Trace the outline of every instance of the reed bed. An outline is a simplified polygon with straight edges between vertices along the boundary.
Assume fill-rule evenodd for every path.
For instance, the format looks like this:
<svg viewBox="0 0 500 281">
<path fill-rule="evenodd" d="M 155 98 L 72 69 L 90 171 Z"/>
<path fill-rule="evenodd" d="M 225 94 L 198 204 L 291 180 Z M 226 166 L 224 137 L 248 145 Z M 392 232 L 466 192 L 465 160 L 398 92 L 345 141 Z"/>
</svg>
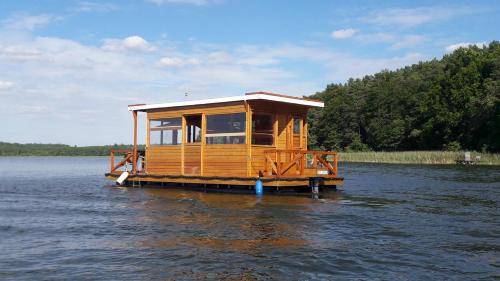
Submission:
<svg viewBox="0 0 500 281">
<path fill-rule="evenodd" d="M 350 162 L 381 163 L 410 164 L 455 164 L 457 159 L 464 159 L 464 152 L 438 151 L 406 151 L 402 152 L 339 152 L 339 161 Z M 475 164 L 482 165 L 500 165 L 500 154 L 496 154 L 475 152 L 471 152 L 471 159 L 474 160 L 476 156 L 480 156 L 480 160 Z"/>
</svg>

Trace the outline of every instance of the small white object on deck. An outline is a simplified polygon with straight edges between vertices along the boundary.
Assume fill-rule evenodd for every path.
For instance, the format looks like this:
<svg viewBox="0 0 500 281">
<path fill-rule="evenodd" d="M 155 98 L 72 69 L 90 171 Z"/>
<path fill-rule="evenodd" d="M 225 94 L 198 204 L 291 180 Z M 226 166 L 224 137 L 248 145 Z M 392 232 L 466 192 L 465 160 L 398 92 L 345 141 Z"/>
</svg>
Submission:
<svg viewBox="0 0 500 281">
<path fill-rule="evenodd" d="M 129 174 L 126 170 L 125 173 L 124 171 L 116 181 L 117 184 L 122 185 L 124 181 L 128 178 Z"/>
</svg>

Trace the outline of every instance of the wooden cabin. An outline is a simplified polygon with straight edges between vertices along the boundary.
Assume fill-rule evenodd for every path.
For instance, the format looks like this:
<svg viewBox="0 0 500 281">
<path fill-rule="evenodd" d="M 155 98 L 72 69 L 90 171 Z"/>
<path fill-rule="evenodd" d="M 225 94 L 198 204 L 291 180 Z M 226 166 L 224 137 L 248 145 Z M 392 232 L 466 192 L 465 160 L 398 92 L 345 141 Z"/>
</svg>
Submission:
<svg viewBox="0 0 500 281">
<path fill-rule="evenodd" d="M 126 170 L 130 171 L 124 184 L 137 185 L 162 185 L 193 186 L 253 190 L 257 179 L 261 180 L 265 190 L 311 190 L 311 182 L 322 190 L 328 187 L 333 188 L 343 183 L 343 178 L 338 177 L 336 152 L 309 151 L 307 147 L 308 130 L 307 117 L 308 109 L 312 107 L 324 107 L 323 102 L 308 99 L 262 92 L 255 92 L 239 96 L 146 105 L 131 105 L 127 108 L 132 112 L 134 125 L 134 147 L 133 151 L 111 150 L 111 163 L 110 172 L 105 175 L 110 179 L 116 179 Z M 137 116 L 138 112 L 145 112 L 147 117 L 146 147 L 144 152 L 137 149 Z M 118 159 L 117 154 L 122 154 L 124 158 Z"/>
</svg>

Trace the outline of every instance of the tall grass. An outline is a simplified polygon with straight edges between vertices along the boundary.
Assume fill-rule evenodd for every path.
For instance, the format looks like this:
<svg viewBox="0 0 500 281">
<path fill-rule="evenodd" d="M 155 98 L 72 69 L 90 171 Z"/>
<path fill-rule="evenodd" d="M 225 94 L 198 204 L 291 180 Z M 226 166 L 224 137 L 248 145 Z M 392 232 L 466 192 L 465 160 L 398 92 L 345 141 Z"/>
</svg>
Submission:
<svg viewBox="0 0 500 281">
<path fill-rule="evenodd" d="M 457 159 L 464 159 L 464 152 L 436 151 L 407 151 L 403 152 L 339 152 L 339 161 L 350 162 L 382 163 L 416 164 L 455 164 Z M 476 155 L 482 157 L 477 164 L 482 165 L 500 165 L 500 154 L 483 153 L 475 152 L 471 152 L 471 159 L 475 159 Z"/>
</svg>

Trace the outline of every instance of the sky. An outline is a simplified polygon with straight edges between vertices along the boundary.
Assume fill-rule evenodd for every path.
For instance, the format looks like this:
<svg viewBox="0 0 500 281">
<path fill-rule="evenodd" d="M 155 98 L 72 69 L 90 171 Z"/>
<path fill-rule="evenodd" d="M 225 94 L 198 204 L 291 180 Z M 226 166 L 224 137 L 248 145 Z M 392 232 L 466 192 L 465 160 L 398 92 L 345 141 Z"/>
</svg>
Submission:
<svg viewBox="0 0 500 281">
<path fill-rule="evenodd" d="M 16 1 L 0 0 L 0 141 L 27 143 L 61 143 L 73 145 L 99 145 L 119 143 L 132 143 L 132 116 L 127 110 L 128 104 L 165 102 L 240 95 L 251 91 L 267 91 L 296 96 L 310 95 L 323 90 L 330 83 L 344 83 L 350 78 L 359 78 L 386 69 L 391 70 L 442 56 L 461 46 L 486 44 L 500 38 L 500 1 L 299 1 L 177 0 L 85 1 L 60 0 Z M 139 142 L 145 142 L 145 116 L 140 116 Z"/>
</svg>

